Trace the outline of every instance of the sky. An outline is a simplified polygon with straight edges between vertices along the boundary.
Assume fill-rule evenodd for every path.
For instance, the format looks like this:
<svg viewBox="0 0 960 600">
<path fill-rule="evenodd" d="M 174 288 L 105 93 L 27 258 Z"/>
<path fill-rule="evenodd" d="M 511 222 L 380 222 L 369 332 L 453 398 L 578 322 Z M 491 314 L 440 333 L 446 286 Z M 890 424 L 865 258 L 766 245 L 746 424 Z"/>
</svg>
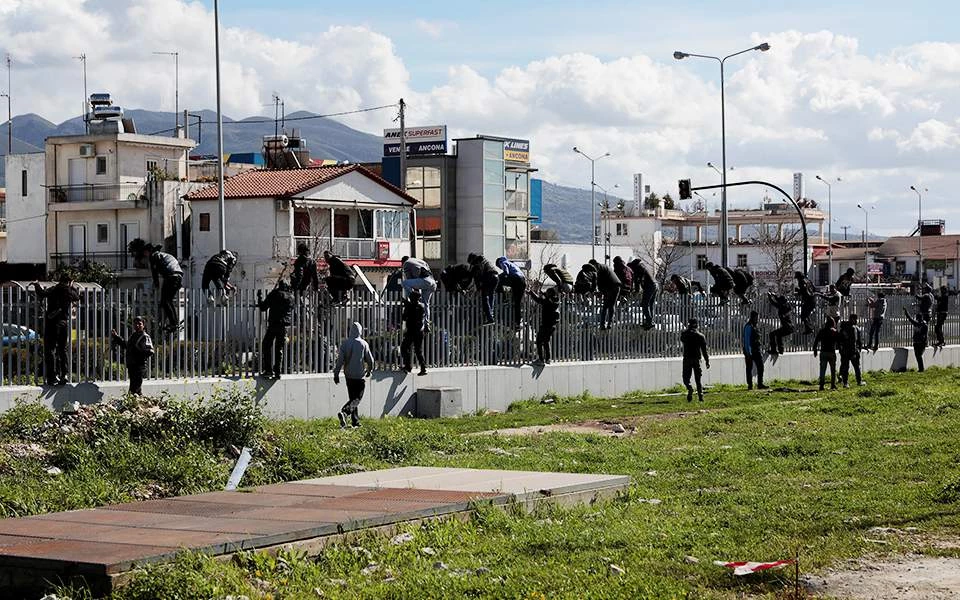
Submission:
<svg viewBox="0 0 960 600">
<path fill-rule="evenodd" d="M 676 179 L 691 178 L 695 186 L 717 184 L 719 177 L 705 163 L 721 161 L 719 68 L 716 61 L 672 58 L 673 50 L 712 55 L 729 54 L 767 41 L 770 52 L 749 52 L 726 62 L 726 121 L 728 180 L 764 179 L 791 190 L 793 172 L 805 173 L 806 196 L 826 203 L 827 188 L 813 176 L 831 180 L 835 238 L 845 224 L 858 237 L 868 209 L 871 234 L 908 234 L 917 218 L 918 202 L 911 184 L 924 191 L 923 218 L 945 218 L 948 231 L 960 232 L 960 207 L 952 199 L 960 178 L 960 33 L 956 26 L 960 9 L 948 2 L 715 2 L 699 1 L 647 2 L 614 0 L 530 2 L 516 0 L 323 3 L 311 0 L 284 3 L 225 0 L 221 1 L 223 110 L 233 118 L 272 114 L 271 95 L 283 96 L 287 109 L 331 113 L 407 101 L 409 125 L 448 124 L 451 137 L 485 133 L 530 139 L 532 161 L 546 181 L 589 188 L 590 163 L 571 151 L 574 144 L 591 155 L 612 154 L 596 164 L 596 182 L 611 190 L 617 184 L 629 197 L 633 174 L 640 171 L 657 192 L 676 194 Z M 172 57 L 152 55 L 153 51 L 180 51 L 180 108 L 214 108 L 213 1 L 149 0 L 0 0 L 0 51 L 13 57 L 13 113 L 36 113 L 56 123 L 79 114 L 83 98 L 81 64 L 74 57 L 86 53 L 90 91 L 109 91 L 123 107 L 171 111 L 175 87 Z M 376 134 L 391 125 L 396 111 L 388 108 L 341 118 L 350 126 Z M 738 188 L 729 193 L 731 207 L 759 207 L 764 195 L 759 189 Z M 706 193 L 712 209 L 720 198 Z"/>
</svg>

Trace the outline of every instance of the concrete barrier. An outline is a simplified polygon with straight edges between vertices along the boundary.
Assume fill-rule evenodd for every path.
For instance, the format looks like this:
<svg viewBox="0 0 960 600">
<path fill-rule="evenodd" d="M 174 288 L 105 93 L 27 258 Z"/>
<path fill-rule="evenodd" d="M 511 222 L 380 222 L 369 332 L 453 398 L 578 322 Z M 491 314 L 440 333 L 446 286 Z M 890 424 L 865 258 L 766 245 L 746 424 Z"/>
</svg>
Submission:
<svg viewBox="0 0 960 600">
<path fill-rule="evenodd" d="M 462 408 L 464 415 L 484 410 L 504 411 L 513 402 L 541 396 L 550 392 L 566 397 L 586 392 L 595 396 L 614 397 L 633 391 L 655 391 L 680 383 L 681 358 L 662 358 L 634 360 L 562 363 L 546 366 L 497 367 L 469 367 L 437 369 L 422 377 L 402 372 L 373 372 L 359 414 L 369 417 L 415 414 L 417 388 L 456 387 L 462 390 Z M 205 396 L 239 387 L 254 393 L 271 416 L 308 419 L 332 417 L 347 400 L 345 385 L 334 385 L 331 374 L 289 375 L 278 381 L 242 379 L 204 378 L 185 380 L 152 380 L 144 382 L 143 390 L 146 395 L 165 393 L 181 397 Z M 126 383 L 85 383 L 54 388 L 8 386 L 0 388 L 0 411 L 5 411 L 20 399 L 39 399 L 52 409 L 59 410 L 75 402 L 87 404 L 122 395 L 126 390 Z M 818 361 L 810 352 L 788 353 L 766 363 L 767 381 L 794 379 L 811 380 L 818 376 Z M 862 365 L 865 372 L 882 370 L 897 371 L 917 367 L 911 348 L 884 348 L 875 353 L 862 353 Z M 725 355 L 711 358 L 712 369 L 704 371 L 704 384 L 744 384 L 744 365 L 742 355 Z M 954 345 L 935 350 L 929 347 L 924 357 L 926 366 L 960 366 L 960 346 Z"/>
</svg>

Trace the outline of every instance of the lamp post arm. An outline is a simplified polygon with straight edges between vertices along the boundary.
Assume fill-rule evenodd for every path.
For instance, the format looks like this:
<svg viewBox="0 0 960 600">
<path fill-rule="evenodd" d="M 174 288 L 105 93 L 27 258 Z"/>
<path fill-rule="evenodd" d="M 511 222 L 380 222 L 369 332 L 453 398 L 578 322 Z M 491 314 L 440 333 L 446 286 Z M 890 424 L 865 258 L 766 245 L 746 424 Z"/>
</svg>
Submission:
<svg viewBox="0 0 960 600">
<path fill-rule="evenodd" d="M 722 63 L 728 59 L 745 53 L 753 51 L 759 49 L 756 47 L 751 47 L 724 57 L 722 59 L 718 59 Z M 714 56 L 710 58 L 715 58 Z"/>
</svg>

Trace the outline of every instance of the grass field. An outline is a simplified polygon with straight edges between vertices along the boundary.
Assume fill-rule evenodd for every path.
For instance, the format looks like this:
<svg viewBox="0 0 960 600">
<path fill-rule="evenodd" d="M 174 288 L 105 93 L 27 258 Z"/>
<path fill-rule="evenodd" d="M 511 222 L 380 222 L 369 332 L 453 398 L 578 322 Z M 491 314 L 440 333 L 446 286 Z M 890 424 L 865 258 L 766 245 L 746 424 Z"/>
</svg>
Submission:
<svg viewBox="0 0 960 600">
<path fill-rule="evenodd" d="M 635 479 L 628 493 L 613 501 L 574 509 L 545 508 L 532 515 L 481 507 L 473 518 L 407 527 L 414 539 L 396 546 L 389 537 L 369 534 L 349 544 L 334 545 L 316 557 L 245 554 L 224 562 L 190 554 L 171 566 L 141 571 L 116 598 L 353 598 L 699 598 L 784 597 L 789 572 L 734 578 L 712 560 L 770 560 L 800 556 L 803 572 L 815 572 L 850 558 L 911 550 L 959 556 L 958 551 L 926 545 L 932 537 L 960 539 L 960 370 L 930 370 L 922 374 L 870 374 L 868 387 L 820 393 L 811 385 L 793 382 L 768 393 L 721 387 L 709 391 L 705 404 L 688 404 L 681 395 L 630 395 L 615 399 L 582 397 L 518 403 L 506 413 L 436 421 L 393 419 L 365 422 L 363 429 L 340 431 L 332 421 L 268 421 L 243 397 L 223 397 L 204 407 L 164 399 L 55 419 L 29 404 L 0 417 L 0 511 L 9 516 L 85 507 L 154 496 L 190 493 L 222 488 L 233 462 L 230 445 L 254 445 L 256 459 L 243 483 L 249 485 L 400 465 L 425 465 L 629 474 Z M 636 428 L 634 434 L 622 437 L 560 433 L 521 437 L 461 435 L 498 428 L 604 419 Z M 888 536 L 878 543 L 871 527 L 918 528 L 912 536 Z"/>
</svg>

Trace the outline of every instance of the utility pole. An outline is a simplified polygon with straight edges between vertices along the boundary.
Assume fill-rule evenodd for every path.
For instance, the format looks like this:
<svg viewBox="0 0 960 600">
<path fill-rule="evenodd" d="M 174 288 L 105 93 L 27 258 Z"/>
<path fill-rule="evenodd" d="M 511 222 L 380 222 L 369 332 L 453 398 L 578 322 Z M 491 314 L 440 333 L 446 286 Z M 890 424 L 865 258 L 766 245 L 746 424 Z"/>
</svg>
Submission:
<svg viewBox="0 0 960 600">
<path fill-rule="evenodd" d="M 400 188 L 405 194 L 406 190 L 407 151 L 405 125 L 405 111 L 406 105 L 404 99 L 400 97 L 399 102 L 399 112 L 398 116 L 400 133 L 400 147 L 399 168 L 400 172 L 399 176 Z M 410 256 L 417 257 L 417 245 L 416 214 L 415 209 L 411 208 L 410 213 L 409 233 L 410 241 Z"/>
<path fill-rule="evenodd" d="M 11 81 L 12 63 L 10 55 L 7 54 L 6 59 L 6 63 L 8 74 L 8 83 L 6 97 L 7 97 L 8 111 L 8 155 L 12 154 L 12 117 L 11 100 L 12 86 Z"/>
<path fill-rule="evenodd" d="M 849 225 L 845 225 L 840 227 L 844 230 L 844 241 L 847 241 L 847 232 L 850 227 Z"/>
<path fill-rule="evenodd" d="M 82 62 L 83 74 L 84 99 L 83 104 L 83 118 L 85 126 L 85 133 L 89 134 L 89 122 L 88 115 L 89 111 L 88 107 L 89 97 L 87 91 L 87 58 L 84 52 L 80 56 L 73 57 Z"/>
<path fill-rule="evenodd" d="M 214 0 L 214 11 L 216 82 L 216 108 L 217 118 L 218 152 L 217 156 L 219 232 L 220 250 L 226 250 L 224 182 L 223 173 L 224 169 L 223 160 L 223 126 L 221 104 L 220 48 L 219 43 L 220 32 L 219 9 L 219 0 Z"/>
<path fill-rule="evenodd" d="M 175 59 L 175 109 L 174 111 L 175 119 L 174 138 L 179 134 L 179 104 L 178 100 L 179 90 L 179 54 L 178 50 L 173 52 L 153 52 L 154 55 L 160 55 L 173 56 Z"/>
</svg>

